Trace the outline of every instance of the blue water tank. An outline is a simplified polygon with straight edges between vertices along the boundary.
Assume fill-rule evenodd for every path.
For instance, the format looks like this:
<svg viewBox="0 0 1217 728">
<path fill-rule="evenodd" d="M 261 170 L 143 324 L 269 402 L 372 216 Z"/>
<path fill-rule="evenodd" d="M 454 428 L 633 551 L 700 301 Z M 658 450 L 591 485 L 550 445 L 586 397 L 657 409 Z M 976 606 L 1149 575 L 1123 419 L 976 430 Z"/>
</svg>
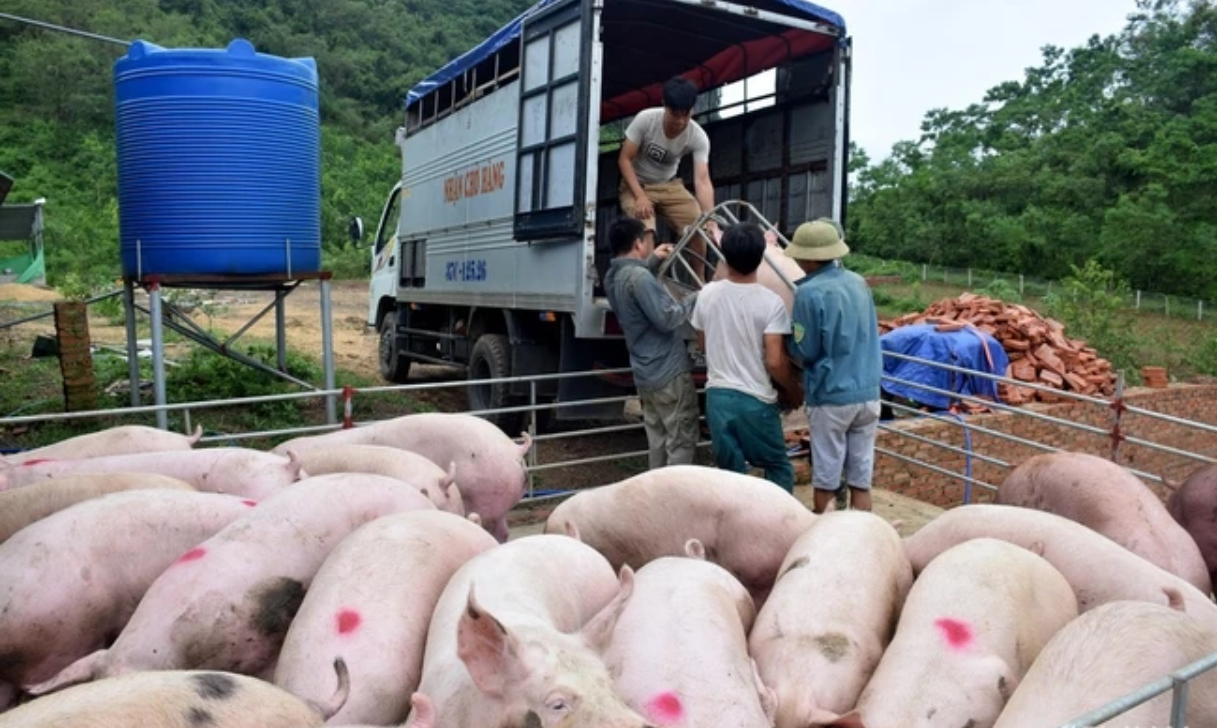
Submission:
<svg viewBox="0 0 1217 728">
<path fill-rule="evenodd" d="M 293 275 L 321 270 L 320 198 L 320 128 L 316 63 L 311 58 L 287 59 L 258 53 L 248 41 L 237 39 L 225 49 L 166 49 L 138 40 L 114 65 L 121 253 L 124 276 L 142 278 L 153 275 L 182 276 Z"/>
</svg>

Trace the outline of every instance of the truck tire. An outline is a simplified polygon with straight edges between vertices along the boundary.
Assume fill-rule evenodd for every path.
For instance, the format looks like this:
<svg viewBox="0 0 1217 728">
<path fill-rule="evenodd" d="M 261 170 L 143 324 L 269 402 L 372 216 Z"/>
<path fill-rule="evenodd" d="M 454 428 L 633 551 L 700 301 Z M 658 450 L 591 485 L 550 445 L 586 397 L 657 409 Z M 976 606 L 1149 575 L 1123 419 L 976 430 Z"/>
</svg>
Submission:
<svg viewBox="0 0 1217 728">
<path fill-rule="evenodd" d="M 476 380 L 511 376 L 511 353 L 508 338 L 501 334 L 483 334 L 475 342 L 471 352 L 468 368 L 469 384 L 467 388 L 469 408 L 474 411 L 501 408 L 516 405 L 509 394 L 509 385 L 505 383 L 489 384 L 477 384 Z M 479 415 L 497 426 L 510 436 L 515 437 L 520 434 L 526 413 L 512 412 Z"/>
<path fill-rule="evenodd" d="M 395 330 L 396 326 L 396 315 L 393 311 L 382 316 L 378 331 L 378 359 L 380 374 L 386 381 L 394 383 L 405 383 L 408 378 L 411 360 L 400 353 Z"/>
</svg>

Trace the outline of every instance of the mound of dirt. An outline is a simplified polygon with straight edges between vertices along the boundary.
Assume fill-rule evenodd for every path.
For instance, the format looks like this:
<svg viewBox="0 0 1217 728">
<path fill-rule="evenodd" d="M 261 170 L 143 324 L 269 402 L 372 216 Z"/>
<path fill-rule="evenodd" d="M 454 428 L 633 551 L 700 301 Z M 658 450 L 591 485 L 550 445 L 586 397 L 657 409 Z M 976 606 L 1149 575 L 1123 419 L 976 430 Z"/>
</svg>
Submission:
<svg viewBox="0 0 1217 728">
<path fill-rule="evenodd" d="M 43 301 L 53 302 L 62 299 L 61 295 L 53 289 L 45 288 L 26 284 L 6 283 L 0 283 L 0 301 L 32 302 Z"/>
</svg>

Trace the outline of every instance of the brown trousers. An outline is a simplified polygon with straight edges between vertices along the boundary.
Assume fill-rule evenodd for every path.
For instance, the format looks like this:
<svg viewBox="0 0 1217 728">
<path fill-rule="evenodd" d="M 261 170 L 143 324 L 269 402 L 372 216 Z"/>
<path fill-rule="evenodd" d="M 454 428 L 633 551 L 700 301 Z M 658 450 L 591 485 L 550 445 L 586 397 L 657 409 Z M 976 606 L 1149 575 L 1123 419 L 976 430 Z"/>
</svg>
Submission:
<svg viewBox="0 0 1217 728">
<path fill-rule="evenodd" d="M 656 227 L 656 216 L 661 216 L 673 229 L 675 235 L 679 238 L 687 227 L 691 226 L 701 214 L 700 206 L 679 178 L 665 183 L 642 185 L 644 192 L 651 202 L 655 210 L 655 216 L 642 221 L 648 229 L 654 231 Z M 619 203 L 623 212 L 630 217 L 637 217 L 635 196 L 627 183 L 623 179 L 619 188 Z"/>
</svg>

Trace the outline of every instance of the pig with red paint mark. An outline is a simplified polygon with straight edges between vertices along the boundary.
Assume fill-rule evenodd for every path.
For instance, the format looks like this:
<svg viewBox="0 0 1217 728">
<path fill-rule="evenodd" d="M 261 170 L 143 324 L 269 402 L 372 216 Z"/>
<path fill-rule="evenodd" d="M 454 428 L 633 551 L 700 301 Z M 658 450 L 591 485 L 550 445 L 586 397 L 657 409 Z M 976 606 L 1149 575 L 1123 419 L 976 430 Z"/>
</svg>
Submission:
<svg viewBox="0 0 1217 728">
<path fill-rule="evenodd" d="M 126 624 L 142 597 L 160 574 L 185 552 L 220 531 L 251 510 L 237 497 L 175 490 L 118 492 L 78 503 L 27 526 L 0 545 L 0 688 L 0 709 L 16 696 L 16 687 L 47 680 L 79 658 L 101 647 Z"/>
<path fill-rule="evenodd" d="M 349 685 L 345 665 L 338 659 L 333 665 L 339 682 L 324 702 L 307 702 L 255 678 L 224 672 L 187 671 L 149 671 L 111 678 L 79 686 L 28 703 L 0 717 L 0 728 L 176 728 L 313 728 L 321 726 L 345 701 Z"/>
<path fill-rule="evenodd" d="M 1210 464 L 1197 469 L 1181 484 L 1168 484 L 1173 490 L 1166 502 L 1167 512 L 1189 535 L 1197 545 L 1210 576 L 1210 581 L 1217 580 L 1217 464 Z"/>
<path fill-rule="evenodd" d="M 815 521 L 815 516 L 795 497 L 764 479 L 713 468 L 689 465 L 671 466 L 643 473 L 618 483 L 578 493 L 555 508 L 545 524 L 545 533 L 562 534 L 572 527 L 583 541 L 606 556 L 615 569 L 627 564 L 636 569 L 661 556 L 682 556 L 688 539 L 696 539 L 704 545 L 708 561 L 721 565 L 739 579 L 758 602 L 762 602 L 773 584 L 782 561 L 796 539 Z"/>
<path fill-rule="evenodd" d="M 786 256 L 773 231 L 766 229 L 764 236 L 766 243 L 764 259 L 757 270 L 757 283 L 778 295 L 782 300 L 788 313 L 792 311 L 794 292 L 792 285 L 807 275 L 796 261 Z M 726 262 L 720 262 L 715 271 L 714 280 L 720 280 L 726 277 Z M 716 236 L 716 243 L 721 239 L 721 230 Z"/>
<path fill-rule="evenodd" d="M 334 447 L 305 450 L 299 457 L 303 471 L 312 476 L 340 472 L 352 472 L 373 473 L 395 478 L 416 487 L 436 505 L 437 509 L 461 516 L 466 514 L 461 494 L 455 482 L 455 463 L 449 463 L 446 470 L 422 455 L 398 448 L 373 445 L 339 445 Z"/>
<path fill-rule="evenodd" d="M 154 581 L 111 647 L 78 660 L 51 679 L 28 690 L 33 694 L 41 694 L 85 681 L 141 670 L 194 669 L 219 669 L 255 675 L 271 666 L 308 586 L 330 551 L 350 532 L 376 518 L 398 512 L 434 509 L 433 505 L 415 489 L 396 480 L 370 474 L 331 474 L 307 479 L 281 490 L 181 557 Z"/>
<path fill-rule="evenodd" d="M 351 672 L 351 695 L 341 710 L 329 721 L 333 724 L 362 723 L 385 725 L 401 722 L 410 710 L 410 695 L 418 686 L 430 618 L 442 591 L 456 570 L 478 554 L 497 545 L 497 541 L 477 525 L 456 515 L 435 511 L 417 511 L 380 517 L 353 532 L 329 555 L 315 577 L 286 636 L 274 676 L 275 684 L 303 698 L 320 701 L 333 689 L 331 663 L 335 655 L 343 656 Z"/>
<path fill-rule="evenodd" d="M 1066 579 L 1042 557 L 1001 540 L 981 538 L 947 549 L 926 566 L 911 588 L 893 639 L 859 699 L 857 710 L 829 724 L 838 728 L 935 728 L 941 726 L 991 728 L 1009 698 L 1042 649 L 1055 634 L 1077 616 L 1076 598 Z"/>
<path fill-rule="evenodd" d="M 634 592 L 618 620 L 605 655 L 616 693 L 652 724 L 678 728 L 717 726 L 736 728 L 769 728 L 773 725 L 774 693 L 763 685 L 747 652 L 747 634 L 757 614 L 749 593 L 738 580 L 720 566 L 704 561 L 703 545 L 692 539 L 687 546 L 689 557 L 662 557 L 643 566 L 635 576 Z"/>
<path fill-rule="evenodd" d="M 55 477 L 86 473 L 139 472 L 159 474 L 185 481 L 201 491 L 230 494 L 259 500 L 271 495 L 302 477 L 299 461 L 294 456 L 286 457 L 247 448 L 222 447 L 173 452 L 156 452 L 65 460 L 55 460 L 17 466 L 0 471 L 0 490 L 32 485 Z"/>
<path fill-rule="evenodd" d="M 531 439 L 525 433 L 523 444 L 517 444 L 494 425 L 479 417 L 463 414 L 424 413 L 409 415 L 321 435 L 296 438 L 275 447 L 275 453 L 304 453 L 318 448 L 355 444 L 395 447 L 422 455 L 444 469 L 455 463 L 457 484 L 468 512 L 479 514 L 484 527 L 502 543 L 509 537 L 506 515 L 522 498 L 526 483 L 526 455 L 531 447 Z"/>
<path fill-rule="evenodd" d="M 75 504 L 113 493 L 135 490 L 176 490 L 195 491 L 194 487 L 178 479 L 147 473 L 108 473 L 67 476 L 51 479 L 33 488 L 19 488 L 7 491 L 0 491 L 0 544 L 28 525 Z"/>
<path fill-rule="evenodd" d="M 536 535 L 515 540 L 479 554 L 459 569 L 445 588 L 430 622 L 421 682 L 409 723 L 410 728 L 533 727 L 579 726 L 583 728 L 644 728 L 649 724 L 614 693 L 609 673 L 599 656 L 633 591 L 633 573 L 625 568 L 617 579 L 605 558 L 577 539 L 553 535 Z M 435 713 L 429 722 L 419 706 Z"/>
<path fill-rule="evenodd" d="M 955 507 L 938 516 L 904 541 L 906 551 L 916 573 L 947 548 L 974 538 L 998 538 L 1034 551 L 1044 557 L 1066 577 L 1076 594 L 1079 614 L 1105 603 L 1118 600 L 1146 601 L 1180 608 L 1217 631 L 1217 607 L 1209 597 L 1184 580 L 1158 567 L 1090 529 L 1063 517 L 1031 509 L 999 505 L 977 504 Z"/>
<path fill-rule="evenodd" d="M 75 459 L 154 452 L 190 450 L 202 437 L 202 427 L 197 427 L 193 435 L 184 435 L 146 426 L 124 425 L 73 437 L 42 447 L 20 452 L 0 458 L 0 462 L 16 465 L 32 461 Z"/>
<path fill-rule="evenodd" d="M 1083 453 L 1061 452 L 1037 455 L 1022 462 L 1009 473 L 997 493 L 995 503 L 1036 509 L 1065 517 L 1092 529 L 1163 569 L 1182 578 L 1207 595 L 1212 589 L 1210 576 L 1199 548 L 1190 534 L 1174 520 L 1159 498 L 1139 479 L 1123 467 L 1106 459 Z"/>
<path fill-rule="evenodd" d="M 994 728 L 1037 728 L 1060 725 L 1136 691 L 1189 664 L 1217 652 L 1217 633 L 1176 609 L 1146 602 L 1114 602 L 1105 604 L 1077 618 L 1058 633 L 1043 650 L 1010 699 Z M 1217 673 L 1209 671 L 1190 682 L 1184 726 L 1217 726 Z M 1172 692 L 1168 691 L 1101 725 L 1113 728 L 1120 726 L 1169 726 Z"/>
<path fill-rule="evenodd" d="M 750 652 L 756 661 L 762 680 L 778 695 L 777 728 L 810 728 L 827 725 L 854 707 L 892 637 L 899 614 L 913 581 L 912 569 L 897 531 L 886 520 L 864 511 L 842 511 L 823 514 L 794 544 L 784 559 L 776 585 L 759 613 L 749 637 Z"/>
</svg>

